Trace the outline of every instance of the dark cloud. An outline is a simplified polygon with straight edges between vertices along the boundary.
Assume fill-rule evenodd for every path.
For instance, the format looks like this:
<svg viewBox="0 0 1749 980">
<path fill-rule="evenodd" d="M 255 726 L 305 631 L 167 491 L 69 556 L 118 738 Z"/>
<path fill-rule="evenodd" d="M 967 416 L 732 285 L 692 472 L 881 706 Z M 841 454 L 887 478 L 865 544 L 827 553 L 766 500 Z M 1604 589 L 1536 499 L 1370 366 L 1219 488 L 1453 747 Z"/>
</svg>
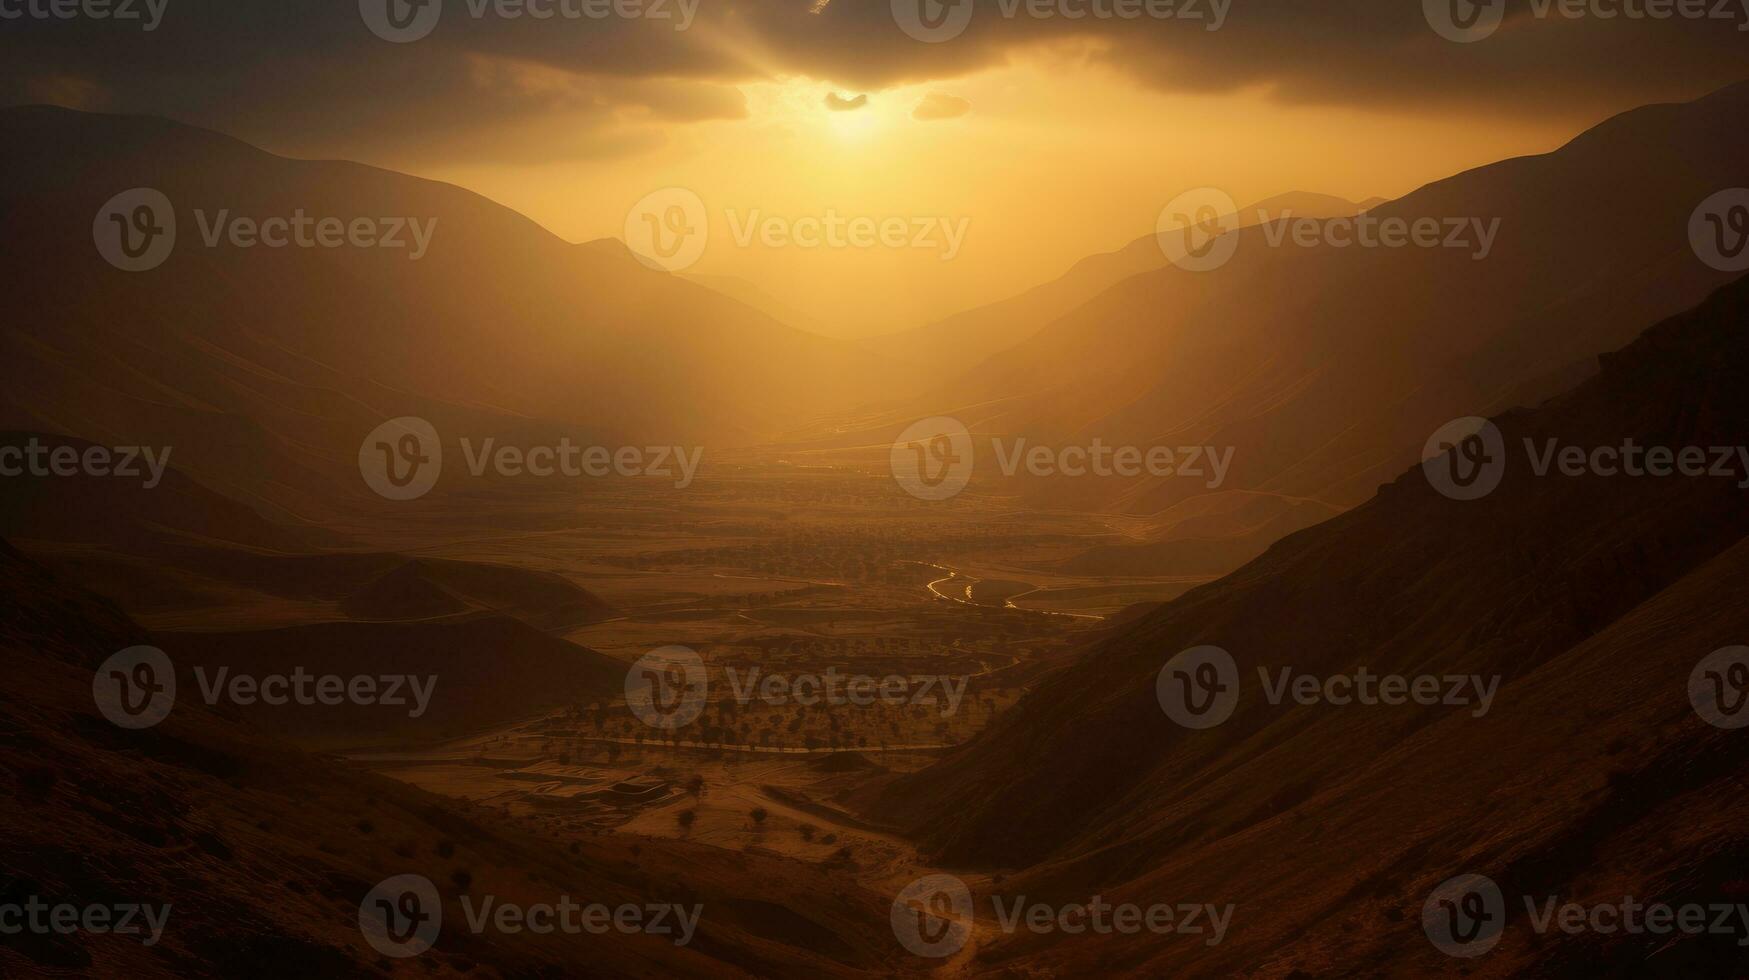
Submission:
<svg viewBox="0 0 1749 980">
<path fill-rule="evenodd" d="M 428 37 L 392 44 L 368 30 L 357 1 L 171 0 L 155 30 L 110 20 L 0 20 L 0 103 L 47 101 L 163 115 L 217 128 L 278 148 L 395 146 L 406 155 L 497 151 L 479 136 L 561 113 L 578 129 L 550 146 L 556 155 L 613 153 L 651 138 L 611 132 L 633 120 L 733 118 L 746 113 L 733 85 L 800 74 L 857 91 L 958 77 L 1037 46 L 1071 43 L 1146 86 L 1172 91 L 1223 92 L 1255 88 L 1287 102 L 1418 109 L 1432 105 L 1490 114 L 1552 115 L 1585 120 L 1644 102 L 1689 98 L 1749 75 L 1749 41 L 1742 4 L 1731 3 L 1730 20 L 1565 18 L 1559 1 L 1508 0 L 1505 22 L 1487 40 L 1458 44 L 1437 34 L 1418 0 L 958 0 L 971 15 L 960 32 L 935 44 L 916 39 L 900 27 L 915 3 L 929 16 L 961 16 L 962 7 L 924 0 L 634 0 L 651 18 L 587 17 L 613 7 L 604 0 L 446 0 Z M 1084 11 L 1127 11 L 1140 16 L 1063 18 L 1059 2 Z M 1621 0 L 1596 0 L 1617 11 Z"/>
<path fill-rule="evenodd" d="M 643 122 L 745 117 L 745 100 L 732 83 L 751 74 L 736 61 L 659 22 L 473 19 L 468 0 L 445 0 L 443 17 L 428 38 L 397 45 L 375 36 L 361 19 L 357 2 L 279 4 L 250 0 L 171 0 L 158 28 L 148 33 L 113 21 L 0 21 L 0 105 L 47 101 L 82 108 L 160 115 L 221 130 L 274 149 L 401 159 L 524 156 L 530 148 L 492 137 L 561 116 L 567 125 L 544 143 L 552 158 L 595 157 L 633 151 L 663 137 L 622 131 Z"/>
</svg>

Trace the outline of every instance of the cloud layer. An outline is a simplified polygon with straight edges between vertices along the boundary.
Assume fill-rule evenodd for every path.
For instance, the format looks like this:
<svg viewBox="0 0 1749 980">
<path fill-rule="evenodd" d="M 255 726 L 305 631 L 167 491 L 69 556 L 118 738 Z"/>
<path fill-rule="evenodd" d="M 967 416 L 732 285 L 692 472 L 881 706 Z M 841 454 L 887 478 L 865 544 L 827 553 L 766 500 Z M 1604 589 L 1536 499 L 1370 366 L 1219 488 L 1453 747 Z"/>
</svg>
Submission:
<svg viewBox="0 0 1749 980">
<path fill-rule="evenodd" d="M 393 143 L 412 152 L 491 154 L 504 143 L 480 137 L 562 114 L 570 134 L 549 146 L 553 158 L 621 154 L 633 145 L 623 120 L 689 121 L 737 117 L 745 112 L 736 84 L 800 75 L 857 90 L 950 79 L 997 65 L 1032 47 L 1066 45 L 1150 88 L 1196 93 L 1263 87 L 1277 100 L 1372 108 L 1443 107 L 1488 114 L 1569 113 L 1693 96 L 1749 75 L 1744 6 L 1674 6 L 1730 14 L 1732 19 L 1650 19 L 1600 14 L 1627 9 L 1614 0 L 1597 0 L 1573 18 L 1571 5 L 1505 0 L 1505 19 L 1486 39 L 1457 44 L 1436 30 L 1442 4 L 1469 0 L 1307 2 L 1303 0 L 961 0 L 944 7 L 935 0 L 759 0 L 734 5 L 718 0 L 433 0 L 428 12 L 399 0 L 306 4 L 267 0 L 174 0 L 153 29 L 118 19 L 22 19 L 0 22 L 0 102 L 58 101 L 93 108 L 162 114 L 274 142 L 318 146 Z M 381 25 L 411 22 L 416 39 L 384 40 Z M 918 24 L 948 24 L 932 40 L 918 40 Z M 945 103 L 919 109 L 918 118 L 944 118 Z"/>
</svg>

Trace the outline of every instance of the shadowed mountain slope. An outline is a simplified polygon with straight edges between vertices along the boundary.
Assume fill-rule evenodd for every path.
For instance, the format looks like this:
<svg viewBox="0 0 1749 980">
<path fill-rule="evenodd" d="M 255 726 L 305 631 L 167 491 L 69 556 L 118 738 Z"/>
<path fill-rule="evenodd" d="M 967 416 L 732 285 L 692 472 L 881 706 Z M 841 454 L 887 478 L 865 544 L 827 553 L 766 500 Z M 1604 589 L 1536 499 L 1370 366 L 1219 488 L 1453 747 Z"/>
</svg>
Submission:
<svg viewBox="0 0 1749 980">
<path fill-rule="evenodd" d="M 866 352 L 791 329 L 698 285 L 646 268 L 616 243 L 568 244 L 516 213 L 456 187 L 350 163 L 285 160 L 218 134 L 160 120 L 28 107 L 0 111 L 0 140 L 13 149 L 0 163 L 0 224 L 9 240 L 31 244 L 0 268 L 0 285 L 14 314 L 0 337 L 0 426 L 61 433 L 100 442 L 175 446 L 178 465 L 228 496 L 284 517 L 318 520 L 339 503 L 368 494 L 357 478 L 358 446 L 379 423 L 405 414 L 426 418 L 448 442 L 462 435 L 509 444 L 572 440 L 605 445 L 725 445 L 750 443 L 833 401 L 876 394 Z M 157 189 L 175 209 L 175 246 L 161 266 L 133 274 L 109 266 L 94 247 L 94 220 L 109 199 L 133 188 Z M 317 247 L 238 246 L 233 222 L 368 218 L 405 247 L 322 247 L 312 225 L 300 235 Z M 428 237 L 418 260 L 416 227 Z M 466 472 L 458 459 L 446 478 Z"/>
<path fill-rule="evenodd" d="M 1189 497 L 1238 491 L 1276 496 L 1283 511 L 1306 499 L 1334 508 L 1352 507 L 1413 461 L 1430 434 L 1449 419 L 1536 403 L 1581 381 L 1592 357 L 1626 343 L 1649 323 L 1692 306 L 1732 276 L 1704 265 L 1689 241 L 1689 217 L 1713 193 L 1749 184 L 1749 82 L 1689 103 L 1647 106 L 1610 119 L 1549 154 L 1508 160 L 1449 177 L 1365 212 L 1367 220 L 1438 221 L 1439 247 L 1297 246 L 1292 229 L 1251 228 L 1236 232 L 1237 249 L 1228 263 L 1202 273 L 1170 266 L 1128 277 L 1031 336 L 922 397 L 867 415 L 814 445 L 885 445 L 917 418 L 955 416 L 979 436 L 1023 437 L 1044 446 L 1206 446 L 1233 453 L 1224 485 L 1173 476 L 1079 479 L 1002 475 L 992 459 L 980 458 L 972 487 L 1023 495 L 1033 507 L 1110 508 L 1137 515 L 1163 515 Z M 1454 222 L 1465 228 L 1459 247 L 1448 247 Z M 1265 541 L 1224 549 L 1240 558 Z M 1168 563 L 1152 568 L 1160 575 L 1183 571 Z"/>
<path fill-rule="evenodd" d="M 1129 277 L 1165 267 L 1169 262 L 1155 235 L 1146 235 L 1115 251 L 1084 257 L 1060 277 L 1005 300 L 968 310 L 913 330 L 867 340 L 867 347 L 912 366 L 916 373 L 908 382 L 926 390 L 952 379 L 990 357 L 1023 342 L 1051 323 Z M 1286 216 L 1321 218 L 1351 215 L 1372 204 L 1358 204 L 1338 197 L 1306 192 L 1295 192 L 1274 196 L 1238 210 L 1233 219 L 1236 227 L 1247 227 Z"/>
<path fill-rule="evenodd" d="M 1465 871 L 1500 880 L 1511 907 L 1530 894 L 1723 900 L 1741 892 L 1748 843 L 1732 813 L 1749 801 L 1734 735 L 1705 724 L 1688 704 L 1687 679 L 1701 657 L 1749 636 L 1749 605 L 1741 597 L 1749 468 L 1732 450 L 1729 476 L 1537 476 L 1525 448 L 1608 446 L 1737 447 L 1749 431 L 1749 397 L 1738 380 L 1749 365 L 1749 280 L 1741 280 L 1601 360 L 1597 377 L 1544 407 L 1497 417 L 1507 460 L 1499 489 L 1477 501 L 1447 500 L 1416 467 L 1350 513 L 1289 537 L 1237 572 L 1168 604 L 1048 680 L 970 745 L 890 788 L 878 811 L 912 826 L 945 862 L 1034 868 L 1006 884 L 1018 893 L 1236 902 L 1255 917 L 1218 950 L 1157 937 L 1118 938 L 1097 947 L 1071 940 L 1043 954 L 1046 964 L 1219 972 L 1264 962 L 1272 975 L 1360 962 L 1383 972 L 1432 970 L 1452 964 L 1419 936 L 1421 903 L 1435 883 Z M 1327 676 L 1366 668 L 1374 674 L 1501 677 L 1492 709 L 1268 703 L 1258 670 Z M 1651 937 L 1531 938 L 1520 914 L 1483 973 L 1569 975 L 1599 956 L 1655 957 L 1660 974 L 1736 961 L 1742 951 L 1716 935 L 1658 947 Z M 1175 653 L 1206 643 L 1225 648 L 1238 663 L 1241 692 L 1233 718 L 1204 732 L 1181 728 L 1162 712 L 1155 679 Z"/>
<path fill-rule="evenodd" d="M 440 614 L 482 610 L 506 613 L 540 629 L 558 631 L 613 618 L 619 610 L 556 572 L 488 562 L 425 558 L 362 550 L 342 536 L 304 525 L 280 525 L 204 486 L 183 472 L 172 452 L 154 474 L 144 462 L 135 462 L 140 475 L 27 473 L 0 480 L 0 532 L 45 563 L 75 572 L 76 579 L 121 602 L 136 617 L 233 605 L 244 594 L 325 605 L 346 616 L 367 620 L 427 619 Z M 0 433 L 0 447 L 40 447 L 45 458 L 63 447 L 81 455 L 95 447 L 86 441 L 38 433 Z"/>
</svg>

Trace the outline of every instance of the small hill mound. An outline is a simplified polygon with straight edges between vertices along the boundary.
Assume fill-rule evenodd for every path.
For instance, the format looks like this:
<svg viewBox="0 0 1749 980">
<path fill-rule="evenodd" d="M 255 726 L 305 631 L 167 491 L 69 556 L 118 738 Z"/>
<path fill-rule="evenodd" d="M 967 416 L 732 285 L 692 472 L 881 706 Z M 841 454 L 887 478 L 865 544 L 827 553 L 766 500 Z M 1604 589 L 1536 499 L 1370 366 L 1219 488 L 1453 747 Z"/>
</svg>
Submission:
<svg viewBox="0 0 1749 980">
<path fill-rule="evenodd" d="M 881 768 L 863 754 L 851 751 L 827 754 L 811 763 L 811 767 L 819 772 L 832 773 L 867 771 Z"/>
<path fill-rule="evenodd" d="M 468 604 L 447 591 L 428 577 L 420 562 L 408 562 L 371 582 L 362 589 L 342 601 L 341 610 L 355 619 L 400 621 L 430 619 L 456 614 L 468 610 Z"/>
</svg>

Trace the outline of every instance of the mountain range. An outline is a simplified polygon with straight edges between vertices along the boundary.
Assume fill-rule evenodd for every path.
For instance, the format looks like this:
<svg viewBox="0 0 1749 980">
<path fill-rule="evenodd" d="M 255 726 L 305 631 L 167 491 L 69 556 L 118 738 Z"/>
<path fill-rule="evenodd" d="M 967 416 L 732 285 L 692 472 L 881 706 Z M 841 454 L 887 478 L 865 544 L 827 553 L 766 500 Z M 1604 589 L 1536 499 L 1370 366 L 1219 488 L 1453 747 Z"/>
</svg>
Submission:
<svg viewBox="0 0 1749 980">
<path fill-rule="evenodd" d="M 521 442 L 728 447 L 762 441 L 831 404 L 876 398 L 882 390 L 863 350 L 793 329 L 704 287 L 646 267 L 616 241 L 568 244 L 521 215 L 459 188 L 351 163 L 283 159 L 222 135 L 157 119 L 27 107 L 0 110 L 0 140 L 17 149 L 0 162 L 0 223 L 10 240 L 32 243 L 0 268 L 0 283 L 17 315 L 0 342 L 0 427 L 180 449 L 176 462 L 190 475 L 285 522 L 320 521 L 340 502 L 370 503 L 356 475 L 358 444 L 391 417 L 420 416 L 443 434 Z M 93 244 L 93 218 L 115 196 L 136 188 L 156 189 L 176 211 L 175 245 L 161 266 L 138 273 L 110 268 Z M 233 223 L 297 218 L 377 221 L 405 247 L 237 247 Z M 419 254 L 409 227 L 423 228 L 427 241 Z"/>
<path fill-rule="evenodd" d="M 170 447 L 152 492 L 96 476 L 0 480 L 0 714 L 2 900 L 170 901 L 180 926 L 160 949 L 113 937 L 40 934 L 0 940 L 0 972 L 150 976 L 379 976 L 398 969 L 359 943 L 358 902 L 385 876 L 417 872 L 437 882 L 456 924 L 462 895 L 707 903 L 712 913 L 687 947 L 647 935 L 516 937 L 452 930 L 415 968 L 434 977 L 919 975 L 933 968 L 896 947 L 888 882 L 918 848 L 931 868 L 965 876 L 979 899 L 1232 904 L 1233 926 L 1217 944 L 1169 934 L 996 934 L 988 921 L 950 975 L 1716 976 L 1742 971 L 1739 935 L 1533 934 L 1524 900 L 1738 901 L 1747 891 L 1749 780 L 1739 734 L 1703 720 L 1688 688 L 1700 660 L 1749 636 L 1748 568 L 1749 281 L 1701 263 L 1686 233 L 1694 207 L 1719 189 L 1749 185 L 1749 82 L 1687 104 L 1649 106 L 1613 118 L 1555 151 L 1460 173 L 1387 203 L 1296 196 L 1268 203 L 1314 223 L 1321 245 L 1274 244 L 1269 223 L 1232 231 L 1233 259 L 1204 273 L 1166 263 L 1153 236 L 1080 264 L 1054 283 L 869 349 L 794 330 L 751 288 L 647 270 L 614 241 L 574 245 L 465 190 L 348 163 L 294 161 L 173 122 L 36 108 L 0 110 L 0 226 L 25 248 L 0 266 L 11 317 L 0 338 L 0 448 Z M 885 446 L 916 417 L 954 414 L 976 433 L 1045 442 L 1232 447 L 1231 480 L 995 478 L 983 459 L 972 488 L 1023 508 L 1121 517 L 1144 532 L 1034 562 L 1053 573 L 1207 578 L 1177 598 L 1037 640 L 1023 610 L 937 603 L 937 573 L 856 556 L 800 580 L 789 566 L 838 541 L 805 525 L 829 511 L 881 525 L 863 498 L 787 471 L 742 510 L 673 507 L 688 533 L 627 547 L 619 573 L 658 592 L 624 650 L 665 628 L 712 643 L 752 637 L 800 659 L 889 609 L 838 604 L 841 589 L 909 597 L 987 677 L 1013 668 L 1024 680 L 969 740 L 892 771 L 846 752 L 819 760 L 851 787 L 830 806 L 778 789 L 800 812 L 881 838 L 886 866 L 859 867 L 625 830 L 593 834 L 414 788 L 324 753 L 489 732 L 555 707 L 611 702 L 625 691 L 624 660 L 567 638 L 576 628 L 639 618 L 547 550 L 559 532 L 578 550 L 603 532 L 569 519 L 596 502 L 552 489 L 482 493 L 454 468 L 431 499 L 395 512 L 359 479 L 359 441 L 385 419 L 416 414 L 444 433 L 539 441 L 831 450 Z M 197 690 L 193 669 L 432 672 L 453 692 L 421 718 L 208 707 L 184 697 L 163 725 L 134 732 L 109 724 L 93 702 L 93 670 L 118 649 L 148 642 L 174 651 L 179 684 Z M 314 215 L 433 220 L 428 252 L 208 246 L 201 229 L 220 214 L 264 216 Z M 1507 897 L 1506 937 L 1486 959 L 1450 960 L 1422 936 L 1421 908 L 1440 881 L 1487 874 Z M 92 220 L 115 195 L 145 186 L 175 202 L 178 241 L 161 267 L 122 272 L 93 247 Z M 1481 700 L 1420 705 L 1305 703 L 1270 693 L 1278 677 L 1422 676 Z M 1232 716 L 1203 729 L 1174 722 L 1162 679 L 1180 654 L 1213 646 L 1234 665 Z M 1704 477 L 1570 475 L 1540 459 L 1621 446 L 1698 448 L 1725 471 Z M 1459 416 L 1488 416 L 1499 486 L 1473 500 L 1448 496 L 1434 476 L 1471 444 L 1427 453 L 1428 436 Z M 1465 248 L 1340 246 L 1325 236 L 1358 217 L 1497 231 Z M 418 543 L 409 513 L 455 536 L 477 514 L 504 533 L 463 558 Z M 710 581 L 694 596 L 644 566 L 642 548 Z M 942 356 L 910 393 L 891 378 L 931 346 Z M 980 648 L 968 622 L 1045 656 Z M 912 540 L 858 524 L 853 541 L 880 546 Z M 781 550 L 736 551 L 781 521 Z M 833 596 L 830 606 L 781 608 L 790 594 Z M 751 624 L 744 633 L 709 620 L 721 606 Z M 772 581 L 714 572 L 738 560 Z M 516 508 L 537 497 L 565 520 Z M 952 537 L 951 512 L 924 527 Z"/>
<path fill-rule="evenodd" d="M 1449 419 L 1535 404 L 1583 379 L 1595 354 L 1622 346 L 1648 323 L 1690 307 L 1732 276 L 1700 261 L 1687 234 L 1691 213 L 1716 191 L 1749 185 L 1749 82 L 1688 103 L 1646 106 L 1615 116 L 1548 154 L 1501 161 L 1438 181 L 1364 211 L 1364 219 L 1438 222 L 1440 246 L 1360 247 L 1352 223 L 1317 222 L 1312 245 L 1296 245 L 1294 228 L 1273 224 L 1239 229 L 1230 261 L 1204 272 L 1167 264 L 1132 272 L 1065 312 L 1040 299 L 1049 323 L 918 397 L 883 402 L 793 438 L 808 449 L 887 444 L 916 419 L 949 415 L 978 438 L 1027 439 L 1032 445 L 1204 446 L 1234 453 L 1226 483 L 1153 475 L 1100 479 L 1000 475 L 993 459 L 979 459 L 972 487 L 1023 497 L 1031 506 L 1117 512 L 1153 522 L 1146 539 L 1079 558 L 1077 568 L 1109 574 L 1227 571 L 1256 556 L 1276 538 L 1362 501 L 1418 456 L 1427 437 Z M 1201 537 L 1187 517 L 1243 509 L 1252 516 L 1237 529 Z M 1225 494 L 1243 497 L 1223 504 L 1192 500 Z"/>
</svg>

